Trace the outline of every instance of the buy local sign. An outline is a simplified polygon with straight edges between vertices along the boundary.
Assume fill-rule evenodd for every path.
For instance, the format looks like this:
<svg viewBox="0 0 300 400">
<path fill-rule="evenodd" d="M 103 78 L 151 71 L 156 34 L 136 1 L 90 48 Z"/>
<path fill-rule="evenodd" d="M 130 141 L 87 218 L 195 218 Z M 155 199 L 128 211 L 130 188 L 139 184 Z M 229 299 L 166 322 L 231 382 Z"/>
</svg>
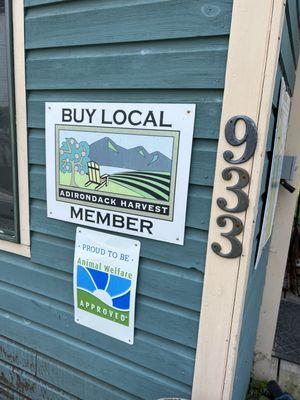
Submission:
<svg viewBox="0 0 300 400">
<path fill-rule="evenodd" d="M 195 105 L 187 104 L 128 104 L 106 103 L 46 103 L 46 137 L 47 203 L 48 217 L 88 226 L 172 243 L 183 244 L 191 153 L 195 112 Z"/>
</svg>

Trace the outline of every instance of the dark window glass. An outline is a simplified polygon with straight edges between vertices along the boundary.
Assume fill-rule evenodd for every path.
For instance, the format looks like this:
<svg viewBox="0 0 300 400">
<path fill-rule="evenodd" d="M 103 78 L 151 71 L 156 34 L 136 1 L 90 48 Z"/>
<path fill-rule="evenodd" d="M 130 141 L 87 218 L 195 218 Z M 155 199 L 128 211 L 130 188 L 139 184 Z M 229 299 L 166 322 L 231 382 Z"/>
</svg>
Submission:
<svg viewBox="0 0 300 400">
<path fill-rule="evenodd" d="M 0 238 L 17 241 L 17 225 L 18 221 L 17 210 L 16 176 L 14 131 L 15 131 L 14 123 L 13 78 L 12 55 L 11 13 L 10 2 L 6 0 L 0 0 Z"/>
</svg>

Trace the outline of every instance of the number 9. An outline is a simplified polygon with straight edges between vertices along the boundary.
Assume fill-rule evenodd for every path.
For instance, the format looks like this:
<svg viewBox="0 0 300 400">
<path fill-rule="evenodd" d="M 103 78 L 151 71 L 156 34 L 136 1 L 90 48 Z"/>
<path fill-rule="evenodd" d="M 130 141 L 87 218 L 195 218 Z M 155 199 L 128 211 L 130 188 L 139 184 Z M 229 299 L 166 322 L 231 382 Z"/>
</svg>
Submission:
<svg viewBox="0 0 300 400">
<path fill-rule="evenodd" d="M 246 143 L 244 154 L 238 160 L 233 160 L 234 155 L 232 151 L 228 150 L 223 153 L 223 156 L 226 161 L 232 164 L 238 164 L 243 163 L 249 160 L 252 156 L 256 148 L 257 142 L 257 130 L 256 126 L 254 122 L 251 118 L 241 115 L 233 117 L 227 122 L 225 129 L 225 135 L 227 142 L 233 146 L 239 146 L 242 144 Z M 244 138 L 238 139 L 235 134 L 236 129 L 236 125 L 239 120 L 244 121 L 245 125 L 245 133 Z"/>
</svg>

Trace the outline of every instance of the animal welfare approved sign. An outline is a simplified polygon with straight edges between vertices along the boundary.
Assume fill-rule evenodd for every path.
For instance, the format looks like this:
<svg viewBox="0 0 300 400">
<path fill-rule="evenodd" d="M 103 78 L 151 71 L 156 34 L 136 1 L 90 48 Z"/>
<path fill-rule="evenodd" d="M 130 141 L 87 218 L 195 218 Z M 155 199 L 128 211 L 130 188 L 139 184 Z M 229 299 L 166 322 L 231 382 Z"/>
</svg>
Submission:
<svg viewBox="0 0 300 400">
<path fill-rule="evenodd" d="M 136 289 L 139 261 L 140 245 L 139 241 L 121 237 L 79 227 L 77 228 L 74 261 L 74 296 L 75 322 L 130 344 L 134 343 L 134 329 Z"/>
</svg>

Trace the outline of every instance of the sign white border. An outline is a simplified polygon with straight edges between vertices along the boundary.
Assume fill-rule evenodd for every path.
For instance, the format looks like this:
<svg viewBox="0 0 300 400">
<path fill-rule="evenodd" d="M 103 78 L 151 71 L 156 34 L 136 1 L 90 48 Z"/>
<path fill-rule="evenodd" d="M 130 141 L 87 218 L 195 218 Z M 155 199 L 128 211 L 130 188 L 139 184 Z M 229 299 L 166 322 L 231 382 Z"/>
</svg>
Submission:
<svg viewBox="0 0 300 400">
<path fill-rule="evenodd" d="M 152 104 L 140 103 L 136 104 L 128 103 L 81 103 L 49 102 L 45 104 L 46 122 L 46 163 L 47 185 L 47 217 L 52 218 L 100 229 L 122 233 L 183 245 L 184 237 L 188 188 L 192 146 L 195 114 L 195 104 Z M 136 215 L 138 231 L 134 231 L 126 228 L 115 226 L 100 223 L 89 216 L 96 211 L 101 212 L 101 208 L 97 209 L 83 205 L 79 205 L 82 212 L 71 215 L 71 204 L 63 201 L 57 201 L 56 194 L 56 142 L 55 133 L 57 125 L 92 127 L 108 128 L 102 123 L 101 116 L 102 110 L 106 110 L 109 115 L 122 108 L 127 115 L 133 110 L 139 110 L 143 119 L 150 110 L 157 116 L 164 112 L 164 120 L 173 126 L 154 126 L 150 123 L 145 126 L 134 127 L 140 129 L 175 131 L 179 132 L 179 142 L 177 162 L 176 182 L 173 207 L 173 221 L 169 221 Z M 63 107 L 78 111 L 78 115 L 82 109 L 96 110 L 91 121 L 87 114 L 81 122 L 67 122 L 63 120 L 62 111 Z M 134 215 L 124 212 L 117 212 L 105 210 L 105 213 L 120 215 L 127 221 Z M 141 229 L 142 219 L 149 221 L 153 224 L 151 230 Z M 133 128 L 127 119 L 122 125 L 122 128 Z M 110 128 L 121 128 L 119 124 L 112 121 Z"/>
<path fill-rule="evenodd" d="M 76 233 L 76 239 L 74 259 L 74 275 L 73 282 L 74 304 L 74 316 L 75 322 L 102 333 L 132 345 L 134 341 L 135 307 L 137 279 L 139 262 L 140 246 L 139 241 L 108 234 L 84 228 L 78 227 Z M 110 268 L 129 273 L 131 274 L 129 321 L 129 325 L 127 326 L 105 318 L 82 309 L 78 307 L 78 302 L 77 291 L 78 287 L 77 280 L 78 262 L 79 257 L 82 261 L 81 266 L 86 267 L 86 263 L 96 264 L 100 265 L 98 271 L 106 272 L 105 265 Z M 121 254 L 127 256 L 127 261 L 120 257 Z M 116 253 L 115 259 L 111 254 Z M 96 252 L 102 250 L 104 254 Z M 95 267 L 90 267 L 93 269 L 97 270 Z M 109 273 L 109 279 L 111 275 L 115 275 Z M 121 309 L 118 314 L 121 315 Z M 108 279 L 107 285 L 110 283 Z"/>
</svg>

